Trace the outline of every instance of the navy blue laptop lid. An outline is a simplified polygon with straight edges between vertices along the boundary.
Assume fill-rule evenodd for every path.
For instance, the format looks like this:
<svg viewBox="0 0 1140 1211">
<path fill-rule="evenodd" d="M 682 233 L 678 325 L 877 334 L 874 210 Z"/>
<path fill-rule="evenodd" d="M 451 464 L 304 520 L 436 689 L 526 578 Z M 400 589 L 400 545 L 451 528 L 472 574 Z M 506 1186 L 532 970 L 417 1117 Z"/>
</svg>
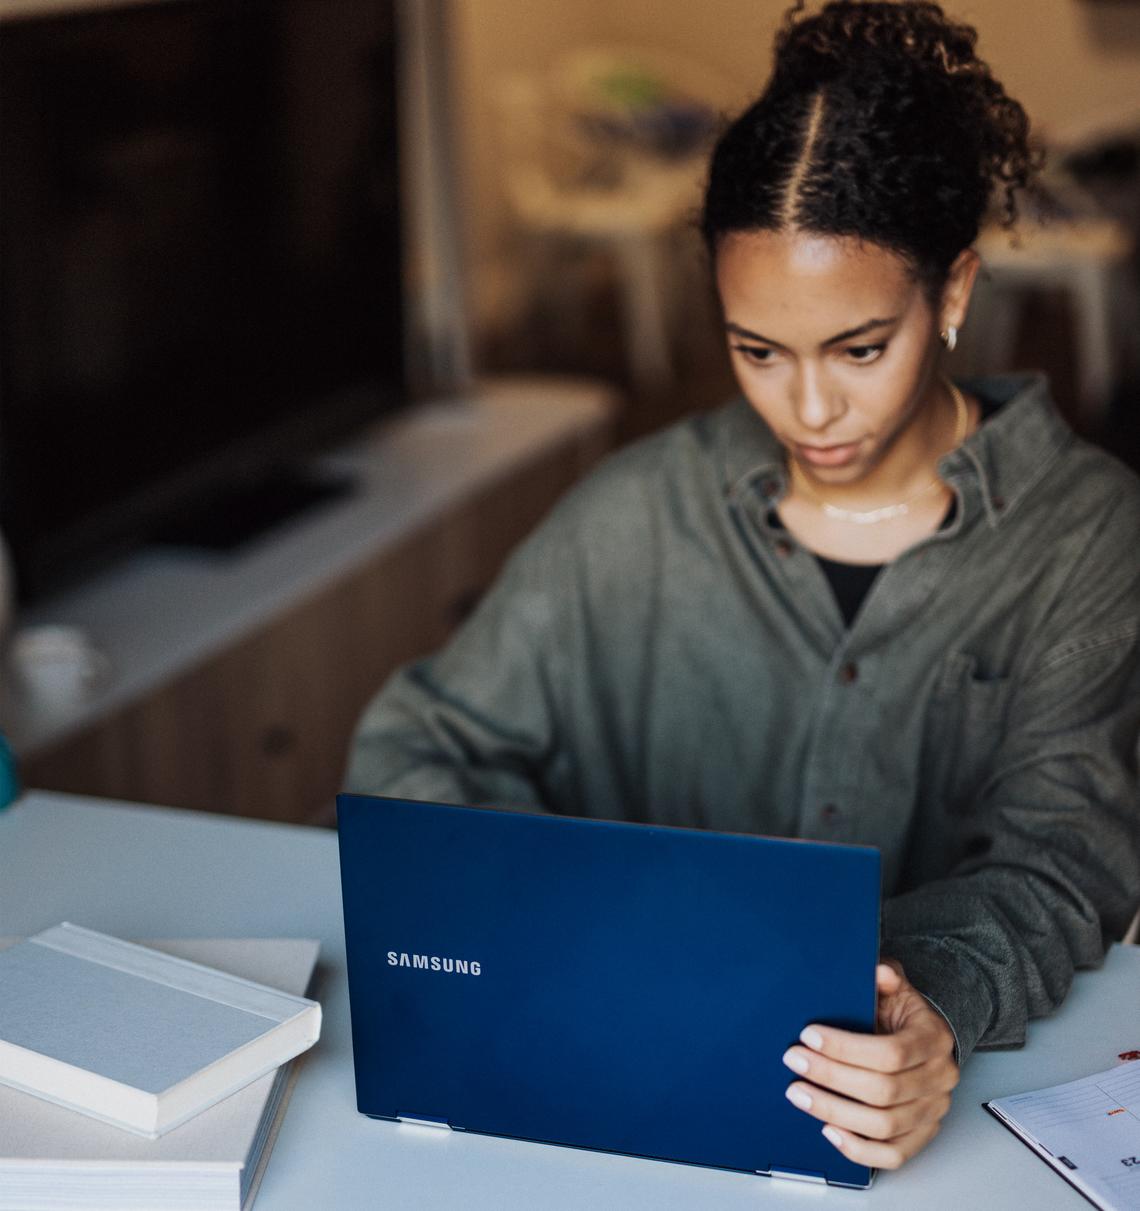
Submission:
<svg viewBox="0 0 1140 1211">
<path fill-rule="evenodd" d="M 794 1078 L 780 1058 L 810 1021 L 870 1032 L 873 1028 L 879 917 L 879 854 L 868 848 L 343 795 L 337 804 L 358 1109 L 376 1118 L 429 1120 L 457 1129 L 747 1171 L 820 1178 L 835 1184 L 866 1186 L 871 1171 L 846 1159 L 822 1137 L 819 1122 L 790 1106 L 783 1093 Z"/>
</svg>

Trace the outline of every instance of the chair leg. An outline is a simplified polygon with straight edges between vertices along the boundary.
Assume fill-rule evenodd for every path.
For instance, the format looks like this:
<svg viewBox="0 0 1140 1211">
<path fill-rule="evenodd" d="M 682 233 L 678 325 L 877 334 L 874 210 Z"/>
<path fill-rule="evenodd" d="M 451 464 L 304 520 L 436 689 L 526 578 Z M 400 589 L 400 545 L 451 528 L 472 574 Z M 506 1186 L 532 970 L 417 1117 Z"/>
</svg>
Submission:
<svg viewBox="0 0 1140 1211">
<path fill-rule="evenodd" d="M 1019 307 L 1019 299 L 1015 287 L 986 279 L 979 279 L 972 298 L 968 317 L 962 333 L 957 361 L 966 373 L 973 375 L 1003 373 L 1013 370 Z"/>
<path fill-rule="evenodd" d="M 1080 414 L 1086 422 L 1094 424 L 1102 420 L 1109 403 L 1113 386 L 1114 368 L 1111 330 L 1112 314 L 1110 267 L 1104 263 L 1088 262 L 1075 267 L 1072 283 L 1077 347 L 1077 376 Z"/>
</svg>

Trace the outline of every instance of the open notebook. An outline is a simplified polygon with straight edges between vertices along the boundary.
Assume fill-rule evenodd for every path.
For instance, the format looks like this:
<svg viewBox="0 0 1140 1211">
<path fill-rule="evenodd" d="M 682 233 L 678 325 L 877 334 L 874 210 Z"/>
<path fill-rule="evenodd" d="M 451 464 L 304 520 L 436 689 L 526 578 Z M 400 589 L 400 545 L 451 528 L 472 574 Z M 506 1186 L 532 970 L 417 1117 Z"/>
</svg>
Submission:
<svg viewBox="0 0 1140 1211">
<path fill-rule="evenodd" d="M 986 1108 L 1078 1191 L 1104 1211 L 1134 1211 L 1140 1207 L 1140 1058 L 1102 1072 L 1057 1086 L 1001 1098 L 986 1103 Z"/>
</svg>

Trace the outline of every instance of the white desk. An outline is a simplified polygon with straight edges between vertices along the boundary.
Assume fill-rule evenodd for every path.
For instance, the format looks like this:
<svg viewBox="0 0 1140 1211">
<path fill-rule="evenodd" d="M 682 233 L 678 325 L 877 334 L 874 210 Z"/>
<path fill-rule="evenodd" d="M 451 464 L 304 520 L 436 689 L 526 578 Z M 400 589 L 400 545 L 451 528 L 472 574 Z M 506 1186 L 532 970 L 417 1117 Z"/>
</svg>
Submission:
<svg viewBox="0 0 1140 1211">
<path fill-rule="evenodd" d="M 980 1108 L 984 1099 L 1083 1076 L 1111 1065 L 1118 1050 L 1140 1046 L 1140 947 L 1115 947 L 1102 972 L 1080 974 L 1065 1007 L 1055 1018 L 1032 1024 L 1029 1045 L 1024 1051 L 976 1054 L 969 1063 L 942 1133 L 924 1153 L 898 1173 L 882 1173 L 869 1192 L 853 1192 L 698 1168 L 372 1121 L 356 1114 L 336 839 L 331 832 L 47 794 L 32 794 L 0 816 L 0 934 L 28 934 L 64 919 L 123 936 L 307 936 L 322 940 L 320 997 L 325 1013 L 323 1038 L 306 1060 L 256 1204 L 256 1211 L 376 1208 L 575 1211 L 719 1211 L 823 1205 L 891 1211 L 945 1211 L 1088 1207 L 1084 1201 Z"/>
</svg>

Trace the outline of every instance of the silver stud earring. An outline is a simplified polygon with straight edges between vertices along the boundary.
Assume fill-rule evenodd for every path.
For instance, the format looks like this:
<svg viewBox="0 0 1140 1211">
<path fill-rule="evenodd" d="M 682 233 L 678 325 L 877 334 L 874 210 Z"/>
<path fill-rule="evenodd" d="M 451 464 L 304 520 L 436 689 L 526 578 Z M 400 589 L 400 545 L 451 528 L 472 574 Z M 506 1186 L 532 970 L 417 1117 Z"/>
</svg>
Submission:
<svg viewBox="0 0 1140 1211">
<path fill-rule="evenodd" d="M 958 331 L 957 327 L 950 325 L 940 335 L 940 339 L 947 350 L 952 352 L 956 348 L 958 336 Z"/>
</svg>

